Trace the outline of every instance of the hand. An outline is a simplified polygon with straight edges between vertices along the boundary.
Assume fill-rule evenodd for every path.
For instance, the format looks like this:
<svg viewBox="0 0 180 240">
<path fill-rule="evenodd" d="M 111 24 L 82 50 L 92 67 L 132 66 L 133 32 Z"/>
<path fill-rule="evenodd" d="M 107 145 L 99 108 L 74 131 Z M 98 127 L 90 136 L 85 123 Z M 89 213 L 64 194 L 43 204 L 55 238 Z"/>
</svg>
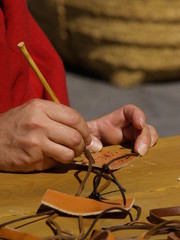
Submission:
<svg viewBox="0 0 180 240">
<path fill-rule="evenodd" d="M 25 172 L 37 170 L 43 170 L 55 166 L 57 162 L 68 163 L 72 161 L 75 156 L 79 156 L 83 151 L 86 145 L 90 144 L 91 140 L 88 127 L 82 117 L 74 110 L 64 105 L 45 100 L 35 99 L 25 104 L 10 110 L 0 115 L 0 170 L 5 171 L 23 171 Z"/>
<path fill-rule="evenodd" d="M 153 146 L 158 140 L 158 135 L 156 131 L 152 126 L 147 124 L 145 114 L 137 107 L 133 105 L 125 105 L 125 106 L 103 117 L 93 121 L 88 122 L 88 124 L 92 138 L 92 143 L 87 147 L 92 151 L 99 151 L 102 147 L 103 144 L 120 144 L 128 142 L 134 142 L 134 151 L 141 155 L 145 155 L 149 147 Z"/>
</svg>

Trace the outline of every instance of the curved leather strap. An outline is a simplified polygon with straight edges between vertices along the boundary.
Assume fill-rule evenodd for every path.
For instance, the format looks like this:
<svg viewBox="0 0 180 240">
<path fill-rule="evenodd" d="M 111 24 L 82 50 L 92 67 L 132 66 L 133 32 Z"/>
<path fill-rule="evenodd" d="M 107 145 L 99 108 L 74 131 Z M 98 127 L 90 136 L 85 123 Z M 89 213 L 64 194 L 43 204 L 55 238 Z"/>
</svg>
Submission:
<svg viewBox="0 0 180 240">
<path fill-rule="evenodd" d="M 147 218 L 151 223 L 155 223 L 156 224 L 160 223 L 166 219 L 163 219 L 163 217 L 174 216 L 180 216 L 180 206 L 175 206 L 173 207 L 162 208 L 154 209 L 150 210 L 150 214 Z"/>
<path fill-rule="evenodd" d="M 169 235 L 168 233 L 168 237 L 167 240 L 179 240 L 180 238 L 180 231 L 176 231 L 178 232 L 171 232 Z"/>
<path fill-rule="evenodd" d="M 123 199 L 121 198 L 116 199 L 104 200 L 103 202 L 88 198 L 77 196 L 75 196 L 59 192 L 54 190 L 48 189 L 43 198 L 41 202 L 42 205 L 45 206 L 55 209 L 59 211 L 70 215 L 79 216 L 79 215 L 84 216 L 96 215 L 110 208 L 118 208 L 113 212 L 119 212 L 124 210 L 128 211 L 133 206 L 135 199 L 134 197 L 126 199 L 126 205 L 123 205 Z M 41 208 L 37 212 L 41 212 Z"/>
</svg>

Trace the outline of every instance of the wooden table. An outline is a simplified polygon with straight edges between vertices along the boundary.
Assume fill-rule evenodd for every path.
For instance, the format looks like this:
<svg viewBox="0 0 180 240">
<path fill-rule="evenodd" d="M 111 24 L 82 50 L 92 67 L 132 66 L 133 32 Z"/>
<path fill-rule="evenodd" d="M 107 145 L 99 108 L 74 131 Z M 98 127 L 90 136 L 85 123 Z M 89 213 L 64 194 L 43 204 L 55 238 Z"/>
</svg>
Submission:
<svg viewBox="0 0 180 240">
<path fill-rule="evenodd" d="M 140 220 L 144 221 L 149 214 L 149 210 L 154 208 L 175 206 L 180 205 L 180 136 L 175 136 L 173 137 L 163 138 L 158 141 L 157 145 L 151 148 L 145 156 L 135 160 L 134 162 L 115 172 L 115 174 L 119 181 L 127 190 L 126 196 L 136 196 L 135 204 L 140 206 L 142 209 L 142 213 Z M 70 194 L 75 194 L 79 184 L 73 173 L 78 171 L 71 166 L 65 166 L 55 172 L 50 171 L 41 173 L 25 174 L 0 173 L 0 224 L 8 220 L 35 213 L 39 206 L 42 198 L 48 188 Z M 52 233 L 42 220 L 34 224 L 22 228 L 22 231 L 33 233 L 42 236 L 52 235 Z M 67 218 L 63 217 L 58 220 L 63 229 L 68 229 L 76 233 L 78 230 L 77 219 L 73 218 Z M 121 220 L 111 220 L 103 219 L 97 222 L 96 228 L 100 228 L 108 225 L 119 224 Z M 93 173 L 87 183 L 82 195 L 87 196 L 92 190 L 92 183 Z M 89 219 L 84 222 L 88 226 L 93 220 Z M 86 171 L 82 171 L 79 175 L 82 179 Z M 117 192 L 113 194 L 116 196 Z"/>
</svg>

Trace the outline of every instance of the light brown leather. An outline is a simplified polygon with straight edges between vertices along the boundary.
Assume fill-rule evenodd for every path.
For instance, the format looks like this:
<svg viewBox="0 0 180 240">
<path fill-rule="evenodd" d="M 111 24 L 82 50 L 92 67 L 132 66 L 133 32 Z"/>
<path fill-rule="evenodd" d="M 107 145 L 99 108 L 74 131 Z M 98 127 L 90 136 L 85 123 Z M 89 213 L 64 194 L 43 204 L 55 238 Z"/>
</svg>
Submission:
<svg viewBox="0 0 180 240">
<path fill-rule="evenodd" d="M 42 239 L 38 237 L 30 234 L 21 232 L 12 228 L 7 227 L 3 227 L 1 228 L 0 229 L 0 238 L 11 240 L 39 240 Z"/>
<path fill-rule="evenodd" d="M 107 164 L 114 159 L 119 158 L 121 158 L 112 162 L 109 166 L 109 167 L 111 170 L 115 170 L 123 167 L 130 163 L 139 157 L 137 154 L 132 153 L 128 152 L 128 150 L 119 145 L 113 145 L 115 146 L 111 146 L 103 147 L 103 148 L 100 152 L 94 153 L 91 154 L 95 161 L 93 164 L 94 167 L 102 168 L 103 164 Z M 75 163 L 81 165 L 88 165 L 89 163 L 88 159 L 83 155 L 79 157 L 75 159 L 74 158 Z"/>
<path fill-rule="evenodd" d="M 48 189 L 43 198 L 42 199 L 41 204 L 57 210 L 64 213 L 71 215 L 80 216 L 78 215 L 85 216 L 96 215 L 110 208 L 115 207 L 119 207 L 123 209 L 128 210 L 133 206 L 135 199 L 134 197 L 130 198 L 126 198 L 126 205 L 123 205 L 123 200 L 122 198 L 116 199 L 105 200 L 102 202 L 93 199 L 76 196 L 70 195 L 52 190 Z M 117 209 L 112 211 L 116 212 L 121 211 Z"/>
</svg>

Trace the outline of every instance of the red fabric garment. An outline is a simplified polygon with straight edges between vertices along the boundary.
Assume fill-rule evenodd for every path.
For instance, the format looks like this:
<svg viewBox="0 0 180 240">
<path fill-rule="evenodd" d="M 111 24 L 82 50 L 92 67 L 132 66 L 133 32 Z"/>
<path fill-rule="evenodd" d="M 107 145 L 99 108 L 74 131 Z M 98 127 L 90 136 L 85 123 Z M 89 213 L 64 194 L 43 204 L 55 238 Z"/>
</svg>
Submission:
<svg viewBox="0 0 180 240">
<path fill-rule="evenodd" d="M 27 6 L 26 0 L 1 0 L 0 3 L 0 113 L 4 112 L 11 108 L 12 108 L 24 103 L 33 98 L 50 99 L 49 96 L 43 88 L 40 82 L 17 46 L 18 42 L 24 41 L 27 49 L 36 63 L 42 73 L 55 93 L 60 102 L 69 106 L 65 77 L 65 73 L 62 61 L 54 49 L 45 35 L 39 27 L 29 12 Z"/>
</svg>

